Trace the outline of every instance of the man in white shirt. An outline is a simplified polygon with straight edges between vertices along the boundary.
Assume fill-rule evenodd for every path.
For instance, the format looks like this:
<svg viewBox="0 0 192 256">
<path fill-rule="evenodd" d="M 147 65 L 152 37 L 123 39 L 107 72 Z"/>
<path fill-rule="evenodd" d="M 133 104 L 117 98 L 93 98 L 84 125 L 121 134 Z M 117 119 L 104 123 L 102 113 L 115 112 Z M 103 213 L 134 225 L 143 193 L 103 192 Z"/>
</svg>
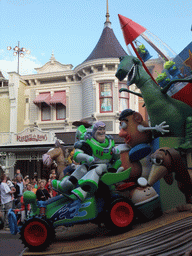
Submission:
<svg viewBox="0 0 192 256">
<path fill-rule="evenodd" d="M 11 190 L 7 184 L 7 178 L 5 174 L 3 174 L 1 180 L 0 190 L 1 192 L 1 204 L 4 211 L 4 228 L 5 230 L 9 230 L 8 217 L 8 212 L 12 207 L 12 195 L 14 192 L 14 190 Z"/>
</svg>

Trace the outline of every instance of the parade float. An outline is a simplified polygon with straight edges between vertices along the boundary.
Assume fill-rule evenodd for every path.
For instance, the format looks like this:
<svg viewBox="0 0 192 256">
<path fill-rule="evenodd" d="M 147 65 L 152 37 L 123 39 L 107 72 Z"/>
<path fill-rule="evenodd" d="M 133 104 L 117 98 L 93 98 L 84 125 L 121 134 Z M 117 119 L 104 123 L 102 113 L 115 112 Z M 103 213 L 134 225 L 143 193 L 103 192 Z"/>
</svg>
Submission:
<svg viewBox="0 0 192 256">
<path fill-rule="evenodd" d="M 125 39 L 126 45 L 130 44 L 135 53 L 136 57 L 131 54 L 122 58 L 115 76 L 121 81 L 127 77 L 128 85 L 135 84 L 140 89 L 149 117 L 150 123 L 144 121 L 141 115 L 133 110 L 126 110 L 122 111 L 119 118 L 120 124 L 120 131 L 119 136 L 125 138 L 125 144 L 114 147 L 114 152 L 118 152 L 124 171 L 118 166 L 114 172 L 108 169 L 108 162 L 103 170 L 94 166 L 84 172 L 86 178 L 82 175 L 72 175 L 75 186 L 70 187 L 70 191 L 65 190 L 66 179 L 54 182 L 52 186 L 62 194 L 45 202 L 36 202 L 36 196 L 29 192 L 24 193 L 24 202 L 31 205 L 31 211 L 20 228 L 17 224 L 16 216 L 12 210 L 9 213 L 10 226 L 12 234 L 20 233 L 22 241 L 31 251 L 45 251 L 49 255 L 46 248 L 54 241 L 55 229 L 59 226 L 67 227 L 82 225 L 80 240 L 86 234 L 87 239 L 83 243 L 73 241 L 73 231 L 71 238 L 67 231 L 65 237 L 68 242 L 61 251 L 53 250 L 50 254 L 56 253 L 66 255 L 77 253 L 96 255 L 122 255 L 181 255 L 192 247 L 190 225 L 192 217 L 191 211 L 192 195 L 192 159 L 191 155 L 192 149 L 192 103 L 191 99 L 192 93 L 192 86 L 190 62 L 186 59 L 184 67 L 180 56 L 170 57 L 147 36 L 145 28 L 123 16 L 119 15 L 121 25 Z M 154 79 L 144 63 L 151 57 L 150 53 L 143 43 L 139 46 L 136 40 L 139 36 L 143 37 L 158 53 L 165 61 L 163 73 L 167 74 L 158 77 L 170 78 L 162 88 L 158 83 L 161 79 Z M 91 150 L 87 145 L 93 137 L 86 136 L 86 128 L 85 133 L 81 138 L 80 142 L 76 148 L 89 156 L 78 161 L 86 166 L 93 162 L 90 157 L 95 157 L 104 160 L 103 154 L 111 160 L 108 154 L 113 148 L 106 148 Z M 149 159 L 147 181 L 142 175 L 142 159 L 147 157 Z M 96 235 L 94 228 L 89 226 L 89 232 L 84 227 L 90 222 L 98 225 L 103 239 Z M 80 187 L 86 192 L 86 197 L 82 199 L 72 192 Z M 97 190 L 86 189 L 90 180 L 96 186 Z M 88 245 L 90 235 L 92 243 L 95 235 L 99 242 Z M 112 236 L 106 231 L 102 233 L 103 226 L 112 232 Z M 166 212 L 175 208 L 180 201 L 181 205 L 173 212 Z M 100 176 L 95 182 L 95 173 Z M 131 91 L 123 87 L 120 91 Z M 156 237 L 158 242 L 152 241 Z M 148 221 L 141 225 L 143 221 Z M 70 248 L 69 243 L 73 244 Z"/>
<path fill-rule="evenodd" d="M 191 124 L 190 119 L 192 108 L 192 100 L 191 102 L 192 92 L 191 73 L 192 65 L 190 64 L 192 43 L 190 43 L 178 56 L 163 42 L 144 27 L 121 15 L 119 15 L 120 22 L 126 45 L 132 48 L 135 54 L 136 55 L 127 56 L 121 61 L 116 74 L 120 81 L 127 76 L 128 84 L 132 84 L 135 83 L 140 90 L 145 103 L 151 125 L 157 125 L 164 121 L 169 125 L 170 132 L 163 135 L 154 132 L 153 151 L 157 150 L 162 147 L 168 147 L 178 149 L 181 155 L 185 155 L 185 161 L 189 171 L 190 172 L 191 163 L 190 142 L 189 142 L 184 145 L 184 141 L 186 140 L 190 141 L 190 131 Z M 143 60 L 136 49 L 137 41 L 142 39 L 144 40 L 146 45 L 151 46 L 162 60 L 164 60 L 164 69 L 155 80 L 149 71 Z M 163 210 L 174 208 L 180 200 L 181 203 L 185 201 L 183 197 L 179 192 L 177 195 L 177 184 L 174 182 L 171 190 L 164 180 L 160 180 L 159 182 L 155 183 L 156 189 L 161 199 Z M 170 68 L 174 69 L 177 71 L 171 75 L 166 71 Z M 166 84 L 161 87 L 160 83 L 163 79 L 166 80 Z M 166 193 L 171 193 L 169 198 Z M 178 201 L 175 200 L 176 197 Z"/>
</svg>

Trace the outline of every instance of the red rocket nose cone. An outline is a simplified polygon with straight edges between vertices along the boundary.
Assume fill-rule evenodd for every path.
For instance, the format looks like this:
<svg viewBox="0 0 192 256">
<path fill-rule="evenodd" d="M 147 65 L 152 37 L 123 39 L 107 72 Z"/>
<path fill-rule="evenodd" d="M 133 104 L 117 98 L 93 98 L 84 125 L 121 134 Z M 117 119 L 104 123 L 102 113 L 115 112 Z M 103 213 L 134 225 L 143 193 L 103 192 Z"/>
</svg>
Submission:
<svg viewBox="0 0 192 256">
<path fill-rule="evenodd" d="M 136 23 L 130 19 L 119 14 L 118 15 L 123 33 L 126 44 L 127 45 L 134 40 L 141 34 L 147 29 L 145 28 L 137 23 Z"/>
<path fill-rule="evenodd" d="M 118 15 L 120 22 L 122 30 L 124 26 L 128 24 L 128 23 L 132 21 L 132 20 L 126 17 L 119 14 Z"/>
</svg>

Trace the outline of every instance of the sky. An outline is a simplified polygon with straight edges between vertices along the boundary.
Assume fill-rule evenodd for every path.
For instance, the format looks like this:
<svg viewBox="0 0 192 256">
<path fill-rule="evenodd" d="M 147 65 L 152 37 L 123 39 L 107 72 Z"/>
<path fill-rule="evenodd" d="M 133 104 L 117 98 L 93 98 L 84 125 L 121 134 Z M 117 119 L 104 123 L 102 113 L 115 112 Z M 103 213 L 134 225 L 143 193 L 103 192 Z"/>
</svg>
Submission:
<svg viewBox="0 0 192 256">
<path fill-rule="evenodd" d="M 35 68 L 40 67 L 49 61 L 53 51 L 56 60 L 63 64 L 72 64 L 74 68 L 85 60 L 90 54 L 96 45 L 100 37 L 104 27 L 104 23 L 106 19 L 106 0 L 0 0 L 0 8 L 1 12 L 0 19 L 0 33 L 1 37 L 0 44 L 0 69 L 5 77 L 8 78 L 8 72 L 17 71 L 17 57 L 13 56 L 13 50 L 7 51 L 7 45 L 13 48 L 18 45 L 18 41 L 20 41 L 20 47 L 24 47 L 30 51 L 29 55 L 26 54 L 24 58 L 20 58 L 20 74 L 23 75 L 36 73 Z M 192 0 L 136 0 L 132 1 L 128 0 L 108 0 L 110 19 L 114 33 L 123 48 L 127 51 L 119 21 L 118 14 L 122 15 L 141 25 L 157 36 L 178 54 L 186 46 L 191 42 L 192 34 L 191 28 L 192 22 Z"/>
</svg>

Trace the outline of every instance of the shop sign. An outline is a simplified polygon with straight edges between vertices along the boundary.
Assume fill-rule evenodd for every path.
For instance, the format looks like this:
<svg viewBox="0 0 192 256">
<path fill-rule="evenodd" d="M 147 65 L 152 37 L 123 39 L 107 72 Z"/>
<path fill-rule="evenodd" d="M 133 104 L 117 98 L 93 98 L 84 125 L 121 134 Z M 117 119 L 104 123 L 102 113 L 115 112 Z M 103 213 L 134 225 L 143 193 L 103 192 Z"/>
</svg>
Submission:
<svg viewBox="0 0 192 256">
<path fill-rule="evenodd" d="M 30 133 L 31 134 L 27 134 L 22 136 L 21 135 L 17 135 L 17 142 L 34 142 L 43 141 L 47 141 L 48 137 L 47 139 L 47 135 L 34 134 Z"/>
<path fill-rule="evenodd" d="M 52 142 L 50 141 L 54 140 L 55 134 L 53 134 L 50 132 L 46 132 L 39 130 L 41 129 L 35 128 L 28 128 L 26 129 L 20 133 L 14 135 L 14 141 L 13 143 L 32 143 L 39 143 L 44 142 L 42 143 L 48 142 Z"/>
</svg>

